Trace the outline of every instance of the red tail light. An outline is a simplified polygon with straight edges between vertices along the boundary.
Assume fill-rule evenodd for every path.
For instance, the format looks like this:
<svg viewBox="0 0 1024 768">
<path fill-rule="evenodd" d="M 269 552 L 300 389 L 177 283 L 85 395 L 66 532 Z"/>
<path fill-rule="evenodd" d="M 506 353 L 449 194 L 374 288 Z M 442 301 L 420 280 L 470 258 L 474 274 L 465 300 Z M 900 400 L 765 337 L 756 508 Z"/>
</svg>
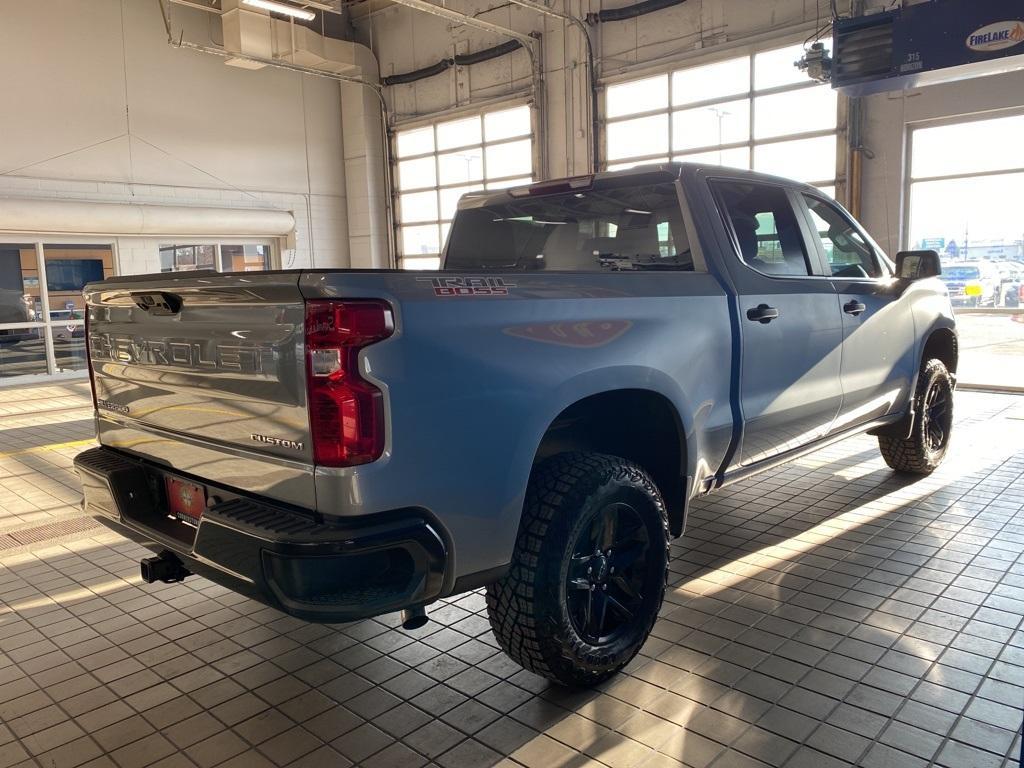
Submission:
<svg viewBox="0 0 1024 768">
<path fill-rule="evenodd" d="M 358 356 L 361 349 L 390 336 L 394 332 L 391 307 L 382 300 L 322 300 L 307 302 L 305 318 L 306 363 L 311 435 L 315 464 L 336 467 L 364 464 L 376 460 L 383 452 L 385 439 L 383 397 L 379 389 L 360 375 Z"/>
</svg>

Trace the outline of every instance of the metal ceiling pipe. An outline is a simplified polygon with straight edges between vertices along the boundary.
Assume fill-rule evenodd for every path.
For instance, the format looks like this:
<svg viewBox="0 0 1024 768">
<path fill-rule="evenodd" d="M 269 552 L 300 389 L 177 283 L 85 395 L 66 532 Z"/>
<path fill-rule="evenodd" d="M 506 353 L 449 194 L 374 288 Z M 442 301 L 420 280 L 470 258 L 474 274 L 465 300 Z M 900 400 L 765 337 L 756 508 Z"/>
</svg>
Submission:
<svg viewBox="0 0 1024 768">
<path fill-rule="evenodd" d="M 432 3 L 427 0 L 392 0 L 397 4 L 427 13 L 457 23 L 464 24 L 499 35 L 519 40 L 527 50 L 533 60 L 535 52 L 536 38 L 526 33 L 522 33 L 512 29 Z"/>
<path fill-rule="evenodd" d="M 457 23 L 474 27 L 498 35 L 517 40 L 521 43 L 530 60 L 533 100 L 537 113 L 539 127 L 544 125 L 545 116 L 544 101 L 543 72 L 540 58 L 541 54 L 537 37 L 429 2 L 425 0 L 393 0 L 395 3 Z M 540 141 L 540 156 L 539 163 L 542 177 L 547 175 L 546 149 Z"/>
<path fill-rule="evenodd" d="M 206 5 L 190 0 L 170 0 L 171 3 L 218 15 L 222 12 L 219 8 L 211 5 Z"/>
<path fill-rule="evenodd" d="M 553 9 L 535 0 L 508 0 L 513 4 L 562 21 L 576 27 L 581 34 L 585 45 L 585 51 L 588 85 L 590 96 L 589 105 L 591 132 L 591 150 L 590 157 L 591 169 L 594 173 L 599 169 L 600 151 L 598 97 L 596 66 L 592 43 L 587 26 L 582 19 L 573 16 Z"/>
</svg>

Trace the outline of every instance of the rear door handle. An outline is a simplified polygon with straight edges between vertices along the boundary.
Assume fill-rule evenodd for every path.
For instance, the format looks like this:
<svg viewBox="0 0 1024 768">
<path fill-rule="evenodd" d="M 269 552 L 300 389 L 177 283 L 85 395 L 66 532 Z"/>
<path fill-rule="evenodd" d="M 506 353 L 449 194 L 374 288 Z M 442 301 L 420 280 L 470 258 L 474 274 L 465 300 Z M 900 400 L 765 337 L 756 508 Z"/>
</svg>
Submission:
<svg viewBox="0 0 1024 768">
<path fill-rule="evenodd" d="M 767 324 L 780 316 L 779 310 L 766 304 L 760 304 L 759 306 L 749 309 L 746 314 L 749 320 L 759 322 L 763 324 Z"/>
<path fill-rule="evenodd" d="M 865 312 L 867 308 L 865 304 L 856 300 L 852 300 L 844 305 L 843 310 L 846 314 L 857 316 Z"/>
</svg>

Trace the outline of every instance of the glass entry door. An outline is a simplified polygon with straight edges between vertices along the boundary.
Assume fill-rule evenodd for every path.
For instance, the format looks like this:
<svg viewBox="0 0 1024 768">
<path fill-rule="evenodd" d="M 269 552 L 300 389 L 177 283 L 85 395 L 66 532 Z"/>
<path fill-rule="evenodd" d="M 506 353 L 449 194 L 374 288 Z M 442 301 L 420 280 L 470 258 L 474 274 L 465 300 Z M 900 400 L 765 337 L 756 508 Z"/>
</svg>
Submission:
<svg viewBox="0 0 1024 768">
<path fill-rule="evenodd" d="M 86 283 L 113 276 L 113 250 L 110 245 L 80 244 L 0 243 L 0 385 L 42 377 L 80 372 L 86 370 L 85 329 L 85 307 L 82 291 Z"/>
</svg>

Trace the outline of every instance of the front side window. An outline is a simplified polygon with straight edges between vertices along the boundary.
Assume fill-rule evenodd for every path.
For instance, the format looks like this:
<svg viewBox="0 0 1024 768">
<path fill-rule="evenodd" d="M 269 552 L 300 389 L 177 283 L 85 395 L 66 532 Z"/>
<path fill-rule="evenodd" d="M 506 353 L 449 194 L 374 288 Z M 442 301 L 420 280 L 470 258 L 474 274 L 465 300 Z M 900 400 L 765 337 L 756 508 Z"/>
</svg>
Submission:
<svg viewBox="0 0 1024 768">
<path fill-rule="evenodd" d="M 675 185 L 669 182 L 644 185 L 617 183 L 592 189 L 532 198 L 527 197 L 461 210 L 456 217 L 446 255 L 445 270 L 563 271 L 692 271 L 694 267 Z"/>
<path fill-rule="evenodd" d="M 749 266 L 761 273 L 772 276 L 807 276 L 811 273 L 796 215 L 783 188 L 764 184 L 743 182 L 714 182 L 713 186 L 719 199 L 723 214 L 734 234 L 740 257 Z"/>
<path fill-rule="evenodd" d="M 823 247 L 833 277 L 846 278 L 875 278 L 881 276 L 881 270 L 873 249 L 860 233 L 840 210 L 818 198 L 806 195 L 805 199 L 811 214 L 815 231 Z"/>
</svg>

